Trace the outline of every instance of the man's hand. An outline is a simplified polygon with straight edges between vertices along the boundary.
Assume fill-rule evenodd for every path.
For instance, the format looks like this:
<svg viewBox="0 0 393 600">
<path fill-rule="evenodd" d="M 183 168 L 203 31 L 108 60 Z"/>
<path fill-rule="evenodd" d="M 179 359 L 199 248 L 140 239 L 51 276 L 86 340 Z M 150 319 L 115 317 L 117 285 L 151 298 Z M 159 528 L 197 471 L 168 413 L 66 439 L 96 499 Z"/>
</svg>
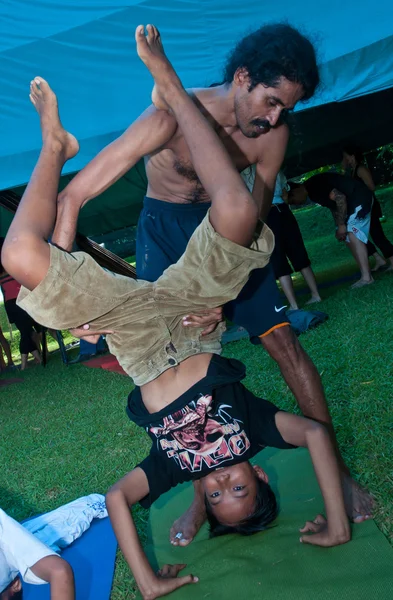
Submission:
<svg viewBox="0 0 393 600">
<path fill-rule="evenodd" d="M 108 330 L 90 331 L 90 324 L 84 324 L 77 328 L 71 329 L 69 330 L 71 334 L 75 337 L 83 340 L 92 344 L 97 344 L 99 339 L 100 339 L 101 335 L 106 335 L 113 334 L 115 330 Z"/>
<path fill-rule="evenodd" d="M 351 538 L 349 523 L 347 522 L 341 526 L 339 531 L 334 531 L 334 528 L 329 526 L 325 517 L 319 514 L 313 521 L 307 521 L 303 528 L 299 529 L 301 533 L 311 532 L 313 534 L 300 537 L 300 542 L 325 547 L 330 547 L 347 543 Z"/>
<path fill-rule="evenodd" d="M 223 321 L 222 307 L 218 307 L 216 308 L 208 309 L 192 315 L 186 315 L 183 319 L 183 326 L 187 327 L 204 328 L 201 334 L 203 336 L 213 332 L 217 326 L 219 322 Z"/>
<path fill-rule="evenodd" d="M 154 600 L 157 598 L 164 596 L 185 585 L 192 583 L 197 583 L 199 579 L 190 574 L 179 578 L 177 578 L 178 573 L 188 565 L 184 564 L 176 564 L 174 565 L 166 564 L 157 572 L 156 581 L 152 589 L 148 594 L 144 595 L 144 600 Z"/>
<path fill-rule="evenodd" d="M 340 241 L 345 241 L 347 236 L 347 229 L 346 225 L 339 225 L 338 227 L 335 235 L 337 240 Z"/>
</svg>

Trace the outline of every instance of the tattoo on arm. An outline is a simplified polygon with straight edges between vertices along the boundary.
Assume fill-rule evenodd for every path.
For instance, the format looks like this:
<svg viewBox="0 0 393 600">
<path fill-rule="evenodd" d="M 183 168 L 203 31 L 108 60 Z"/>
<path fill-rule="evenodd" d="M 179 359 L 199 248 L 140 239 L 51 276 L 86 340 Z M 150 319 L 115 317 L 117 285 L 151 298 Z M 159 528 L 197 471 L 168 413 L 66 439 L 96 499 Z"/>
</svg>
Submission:
<svg viewBox="0 0 393 600">
<path fill-rule="evenodd" d="M 344 225 L 346 224 L 347 216 L 347 206 L 346 197 L 343 193 L 336 189 L 333 189 L 331 193 L 331 198 L 336 204 L 336 208 L 333 213 L 334 218 L 337 226 Z"/>
</svg>

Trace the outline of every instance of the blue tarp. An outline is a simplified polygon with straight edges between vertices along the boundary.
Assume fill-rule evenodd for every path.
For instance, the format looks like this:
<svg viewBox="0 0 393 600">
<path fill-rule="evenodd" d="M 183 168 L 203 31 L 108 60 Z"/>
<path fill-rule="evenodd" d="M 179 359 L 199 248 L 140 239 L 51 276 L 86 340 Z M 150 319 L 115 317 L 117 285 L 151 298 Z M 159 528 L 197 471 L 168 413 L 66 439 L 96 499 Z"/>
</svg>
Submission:
<svg viewBox="0 0 393 600">
<path fill-rule="evenodd" d="M 337 0 L 322 0 L 311 4 L 305 0 L 283 0 L 269 3 L 258 0 L 249 0 L 247 4 L 230 0 L 119 0 L 115 3 L 108 0 L 39 0 L 4 0 L 0 7 L 0 126 L 1 136 L 0 159 L 0 190 L 25 183 L 29 179 L 41 142 L 38 122 L 28 98 L 29 81 L 38 74 L 49 80 L 59 98 L 63 123 L 81 140 L 81 150 L 78 156 L 66 166 L 66 173 L 77 171 L 128 126 L 149 103 L 152 80 L 136 55 L 133 38 L 135 27 L 140 23 L 154 23 L 160 28 L 167 52 L 186 86 L 207 85 L 220 79 L 221 69 L 226 55 L 237 39 L 264 23 L 286 20 L 310 34 L 317 44 L 322 70 L 323 88 L 309 106 L 349 99 L 393 87 L 393 4 L 391 0 L 352 2 Z"/>
</svg>

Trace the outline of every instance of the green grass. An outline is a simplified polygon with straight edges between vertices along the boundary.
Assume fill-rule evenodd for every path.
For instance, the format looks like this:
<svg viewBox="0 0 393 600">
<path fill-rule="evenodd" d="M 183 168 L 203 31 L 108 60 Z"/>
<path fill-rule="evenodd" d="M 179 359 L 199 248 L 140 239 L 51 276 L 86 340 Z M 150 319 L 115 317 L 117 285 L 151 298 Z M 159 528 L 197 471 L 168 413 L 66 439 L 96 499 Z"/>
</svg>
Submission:
<svg viewBox="0 0 393 600">
<path fill-rule="evenodd" d="M 0 505 L 18 520 L 51 509 L 86 493 L 104 491 L 146 455 L 150 444 L 146 434 L 129 422 L 124 412 L 126 398 L 132 387 L 130 380 L 120 375 L 78 365 L 65 367 L 58 354 L 51 354 L 47 368 L 35 367 L 14 375 L 23 378 L 23 383 L 0 389 L 0 409 L 1 413 L 0 448 L 2 463 L 0 478 Z M 393 478 L 391 460 L 393 453 L 393 386 L 391 378 L 393 323 L 390 313 L 393 297 L 393 275 L 380 274 L 372 287 L 349 291 L 349 282 L 322 290 L 323 302 L 317 307 L 331 315 L 329 321 L 321 327 L 302 336 L 301 342 L 314 361 L 322 377 L 340 444 L 347 463 L 356 477 L 371 490 L 377 500 L 376 522 L 389 540 L 393 542 Z M 330 213 L 319 208 L 308 208 L 296 213 L 319 282 L 330 280 L 356 272 L 348 249 L 334 240 L 334 231 Z M 262 348 L 251 347 L 245 340 L 225 347 L 225 355 L 234 356 L 245 362 L 248 370 L 247 385 L 256 393 L 289 410 L 297 410 L 292 395 L 280 375 L 276 365 Z M 111 600 L 134 598 L 134 582 L 124 561 L 119 555 Z M 383 227 L 393 239 L 393 205 L 388 203 L 393 194 L 391 189 L 380 192 L 389 221 Z M 148 512 L 138 508 L 135 515 L 139 532 L 144 539 Z M 297 277 L 294 285 L 300 293 L 303 283 Z M 17 352 L 18 335 L 14 333 L 13 352 Z M 4 326 L 4 309 L 0 306 L 0 323 Z"/>
</svg>

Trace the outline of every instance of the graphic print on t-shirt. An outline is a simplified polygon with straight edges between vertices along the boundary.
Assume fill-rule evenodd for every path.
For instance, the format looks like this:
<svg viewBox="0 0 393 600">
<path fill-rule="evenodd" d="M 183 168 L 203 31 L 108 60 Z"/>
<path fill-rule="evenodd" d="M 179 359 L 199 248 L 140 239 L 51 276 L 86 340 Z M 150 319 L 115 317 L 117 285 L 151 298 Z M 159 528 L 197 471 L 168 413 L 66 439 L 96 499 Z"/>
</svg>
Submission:
<svg viewBox="0 0 393 600">
<path fill-rule="evenodd" d="M 168 416 L 164 417 L 162 426 L 148 427 L 148 432 L 155 437 L 160 450 L 166 453 L 167 457 L 176 461 L 180 467 L 194 473 L 202 470 L 203 466 L 210 468 L 217 468 L 220 464 L 237 459 L 250 449 L 250 442 L 243 428 L 242 422 L 232 417 L 228 412 L 232 407 L 226 404 L 220 404 L 214 412 L 212 405 L 213 401 L 212 396 L 204 395 Z"/>
</svg>

